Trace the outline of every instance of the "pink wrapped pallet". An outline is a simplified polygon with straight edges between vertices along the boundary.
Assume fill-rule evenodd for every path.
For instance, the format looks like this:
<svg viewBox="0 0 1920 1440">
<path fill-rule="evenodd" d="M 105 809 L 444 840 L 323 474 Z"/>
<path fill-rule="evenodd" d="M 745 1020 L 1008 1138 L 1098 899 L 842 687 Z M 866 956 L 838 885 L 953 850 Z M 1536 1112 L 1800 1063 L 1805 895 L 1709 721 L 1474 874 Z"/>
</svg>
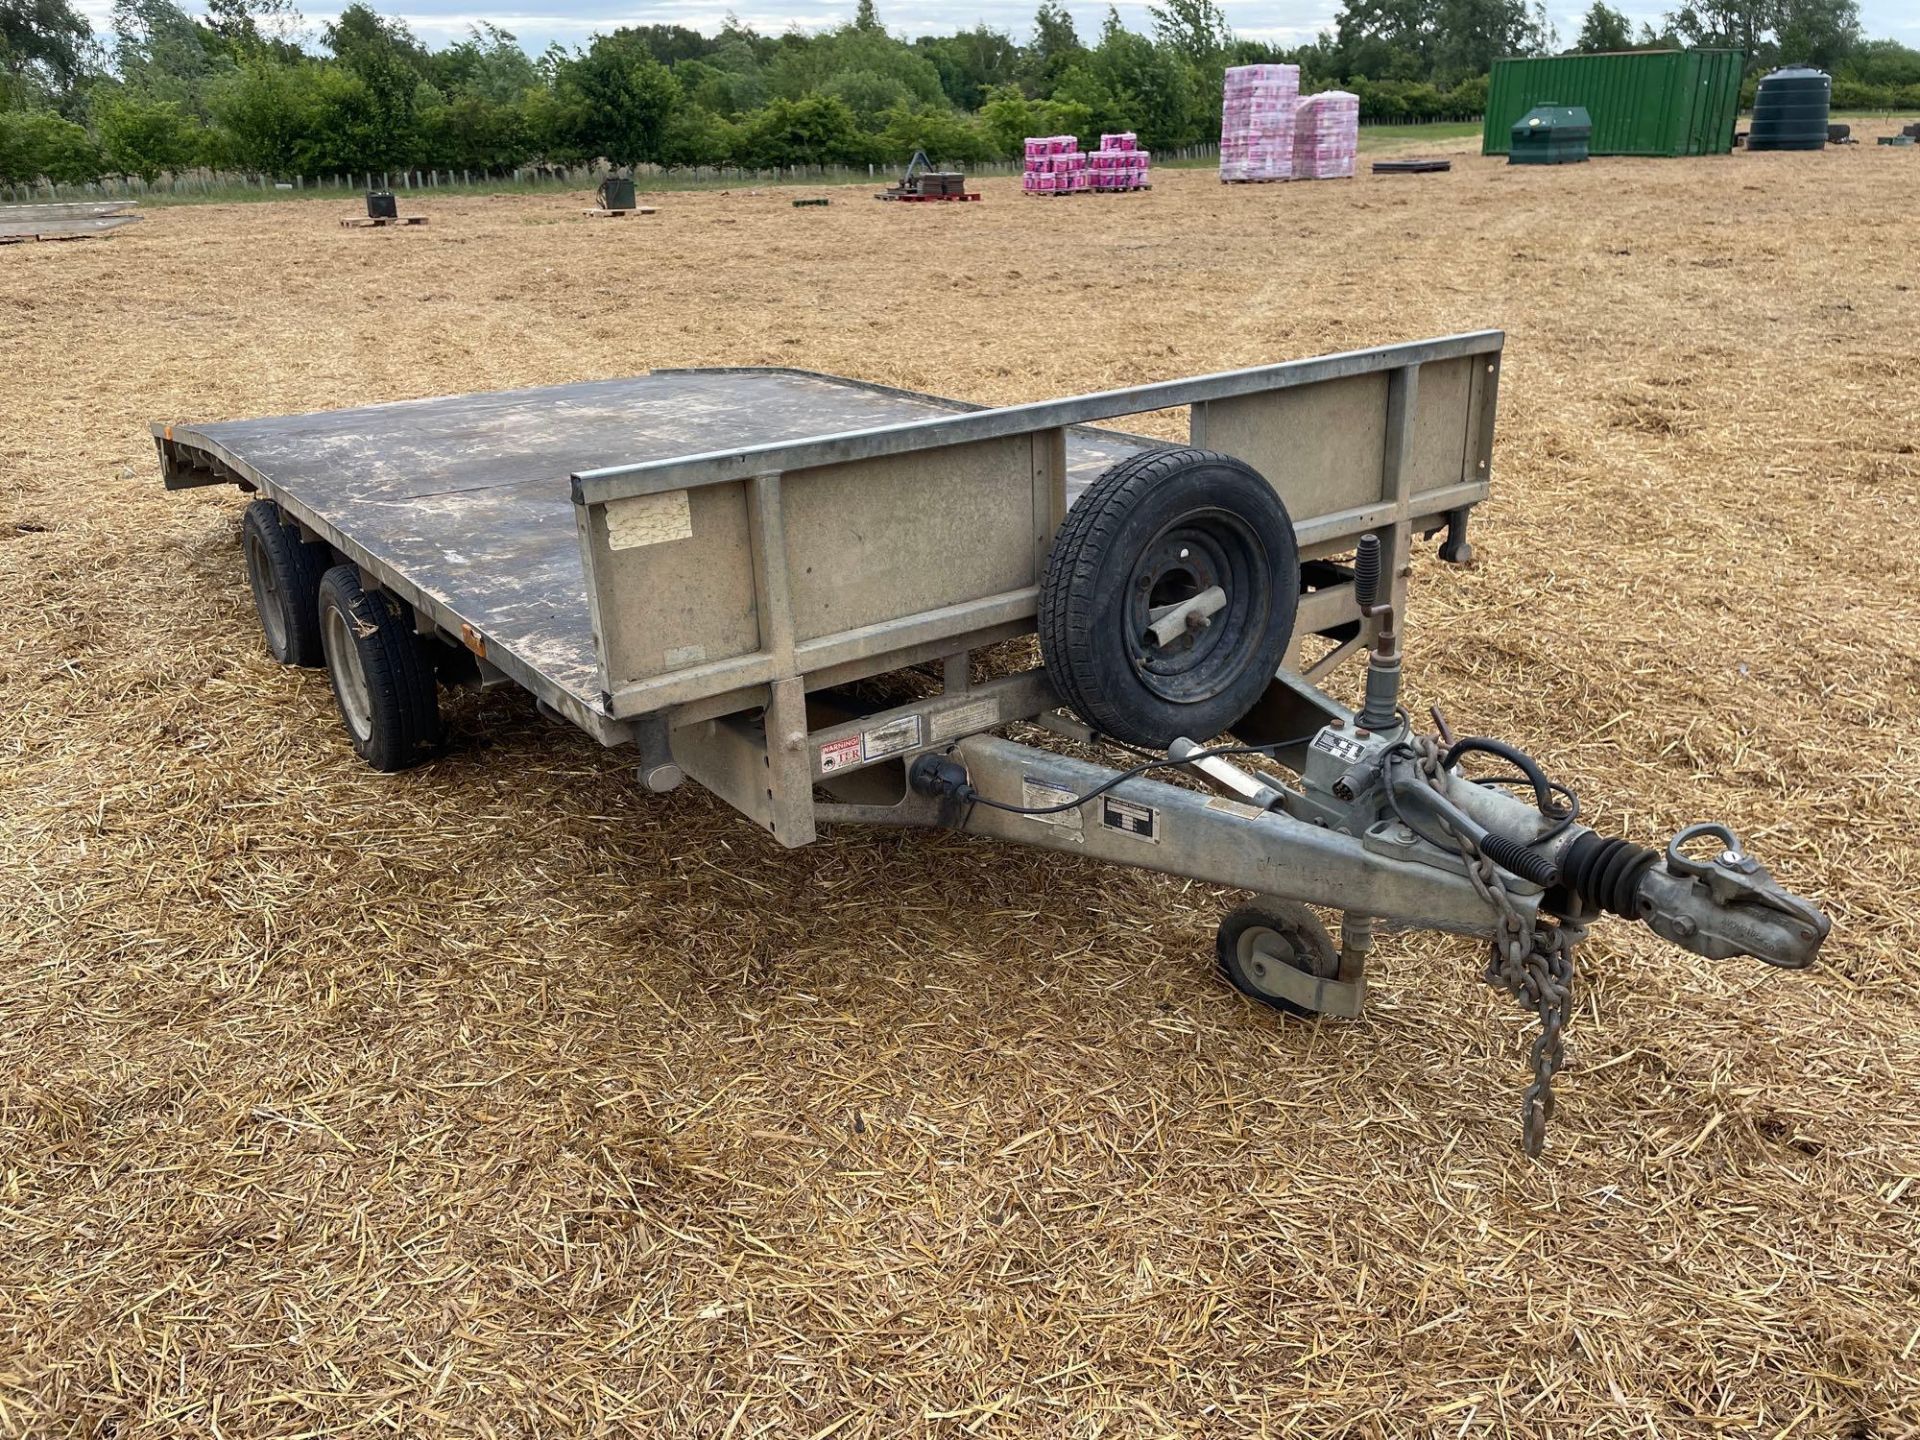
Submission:
<svg viewBox="0 0 1920 1440">
<path fill-rule="evenodd" d="M 1091 188 L 1096 191 L 1119 192 L 1148 188 L 1148 169 L 1149 153 L 1138 149 L 1136 137 L 1129 133 L 1102 135 L 1102 148 L 1088 157 L 1091 167 Z"/>
<path fill-rule="evenodd" d="M 1219 175 L 1223 182 L 1288 180 L 1294 175 L 1295 108 L 1298 102 L 1299 67 L 1274 64 L 1231 67 L 1225 73 Z"/>
<path fill-rule="evenodd" d="M 1080 152 L 1077 137 L 1070 136 L 1030 137 L 1025 142 L 1026 159 L 1021 188 L 1027 193 L 1047 195 L 1082 192 L 1092 189 L 1093 156 Z"/>
<path fill-rule="evenodd" d="M 1293 176 L 1302 179 L 1351 178 L 1357 154 L 1358 96 L 1347 92 L 1330 91 L 1300 98 L 1296 107 L 1293 155 Z"/>
</svg>

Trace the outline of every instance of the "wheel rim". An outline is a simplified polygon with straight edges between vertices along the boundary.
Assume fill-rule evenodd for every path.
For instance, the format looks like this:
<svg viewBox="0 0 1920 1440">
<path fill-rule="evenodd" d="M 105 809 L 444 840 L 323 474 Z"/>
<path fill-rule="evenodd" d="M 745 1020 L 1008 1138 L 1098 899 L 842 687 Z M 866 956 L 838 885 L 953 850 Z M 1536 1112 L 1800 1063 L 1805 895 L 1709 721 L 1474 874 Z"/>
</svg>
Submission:
<svg viewBox="0 0 1920 1440">
<path fill-rule="evenodd" d="M 1242 974 L 1255 988 L 1267 994 L 1279 994 L 1271 975 L 1280 965 L 1299 971 L 1302 967 L 1297 963 L 1298 952 L 1292 941 L 1279 931 L 1263 926 L 1250 926 L 1236 940 L 1236 958 Z"/>
<path fill-rule="evenodd" d="M 370 690 L 360 656 L 358 643 L 351 620 L 339 605 L 331 604 L 326 607 L 323 631 L 323 645 L 337 698 L 347 725 L 357 739 L 364 741 L 371 737 L 372 723 Z"/>
<path fill-rule="evenodd" d="M 286 654 L 289 625 L 284 598 L 277 585 L 272 564 L 259 537 L 250 534 L 247 538 L 246 559 L 250 583 L 261 623 L 271 652 L 278 658 Z"/>
<path fill-rule="evenodd" d="M 1182 704 L 1204 703 L 1227 691 L 1243 674 L 1250 657 L 1260 648 L 1270 603 L 1266 553 L 1253 529 L 1230 511 L 1212 509 L 1183 516 L 1167 525 L 1143 548 L 1129 578 L 1123 621 L 1128 663 L 1145 688 L 1161 699 Z M 1175 637 L 1162 647 L 1149 631 L 1154 610 L 1195 597 L 1216 586 L 1225 591 L 1226 603 L 1204 627 Z"/>
</svg>

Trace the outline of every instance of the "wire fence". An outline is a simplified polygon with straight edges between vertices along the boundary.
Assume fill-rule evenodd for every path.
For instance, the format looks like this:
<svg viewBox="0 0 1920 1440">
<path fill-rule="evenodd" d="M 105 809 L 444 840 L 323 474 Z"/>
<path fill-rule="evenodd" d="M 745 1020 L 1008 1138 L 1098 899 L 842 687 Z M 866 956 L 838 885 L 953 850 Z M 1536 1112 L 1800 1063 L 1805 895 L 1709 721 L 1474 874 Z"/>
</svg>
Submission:
<svg viewBox="0 0 1920 1440">
<path fill-rule="evenodd" d="M 419 191 L 566 191 L 595 188 L 613 170 L 601 163 L 574 166 L 538 165 L 496 169 L 414 169 L 287 177 L 248 172 L 199 169 L 146 182 L 137 177 L 111 177 L 80 183 L 39 182 L 0 185 L 4 203 L 86 200 L 226 201 L 312 194 L 344 194 L 377 189 L 405 193 Z M 749 185 L 844 184 L 895 179 L 900 164 L 826 165 L 756 168 L 751 167 L 665 166 L 645 164 L 632 167 L 637 188 L 656 190 L 722 188 Z M 1155 165 L 1211 164 L 1219 159 L 1217 143 L 1152 152 Z M 999 176 L 1020 174 L 1025 161 L 1017 159 L 966 162 L 959 166 L 971 175 Z M 1384 130 L 1416 132 L 1428 124 L 1479 122 L 1476 115 L 1407 122 L 1383 121 Z"/>
</svg>

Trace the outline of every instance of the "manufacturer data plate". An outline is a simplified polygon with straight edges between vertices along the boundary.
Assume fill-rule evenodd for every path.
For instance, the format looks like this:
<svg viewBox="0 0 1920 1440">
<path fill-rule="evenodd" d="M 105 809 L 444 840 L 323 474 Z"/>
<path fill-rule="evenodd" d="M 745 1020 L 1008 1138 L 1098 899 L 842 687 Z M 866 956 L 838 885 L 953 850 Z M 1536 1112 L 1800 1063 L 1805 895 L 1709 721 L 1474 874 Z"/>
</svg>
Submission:
<svg viewBox="0 0 1920 1440">
<path fill-rule="evenodd" d="M 1365 757 L 1366 749 L 1361 743 L 1349 737 L 1328 729 L 1322 729 L 1311 743 L 1313 748 L 1332 755 L 1348 763 L 1356 763 Z"/>
<path fill-rule="evenodd" d="M 1117 831 L 1151 843 L 1160 843 L 1160 811 L 1154 807 L 1111 796 L 1103 796 L 1100 802 L 1100 823 L 1104 828 Z"/>
</svg>

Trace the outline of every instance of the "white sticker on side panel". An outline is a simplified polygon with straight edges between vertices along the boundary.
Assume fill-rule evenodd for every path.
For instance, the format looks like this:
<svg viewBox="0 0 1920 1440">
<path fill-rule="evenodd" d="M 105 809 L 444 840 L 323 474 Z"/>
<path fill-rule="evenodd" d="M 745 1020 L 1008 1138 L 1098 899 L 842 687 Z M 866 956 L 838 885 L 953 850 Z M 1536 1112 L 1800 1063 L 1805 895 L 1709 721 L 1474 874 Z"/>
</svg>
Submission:
<svg viewBox="0 0 1920 1440">
<path fill-rule="evenodd" d="M 935 714 L 930 719 L 930 737 L 934 743 L 992 728 L 1001 720 L 999 702 L 992 698 L 986 698 Z"/>
<path fill-rule="evenodd" d="M 1154 807 L 1106 795 L 1100 802 L 1100 822 L 1102 826 L 1156 844 L 1160 841 L 1160 811 Z"/>
<path fill-rule="evenodd" d="M 920 744 L 921 722 L 919 715 L 908 715 L 866 732 L 862 736 L 864 758 L 870 761 L 907 750 Z"/>
<path fill-rule="evenodd" d="M 609 501 L 605 507 L 609 548 L 617 551 L 690 538 L 693 534 L 688 493 L 685 489 L 656 494 L 626 497 Z"/>
<path fill-rule="evenodd" d="M 1035 815 L 1028 818 L 1083 833 L 1083 809 L 1074 803 L 1079 797 L 1073 792 L 1027 776 L 1023 776 L 1021 805 L 1026 808 L 1044 808 L 1066 804 L 1072 807 L 1047 814 Z"/>
</svg>

